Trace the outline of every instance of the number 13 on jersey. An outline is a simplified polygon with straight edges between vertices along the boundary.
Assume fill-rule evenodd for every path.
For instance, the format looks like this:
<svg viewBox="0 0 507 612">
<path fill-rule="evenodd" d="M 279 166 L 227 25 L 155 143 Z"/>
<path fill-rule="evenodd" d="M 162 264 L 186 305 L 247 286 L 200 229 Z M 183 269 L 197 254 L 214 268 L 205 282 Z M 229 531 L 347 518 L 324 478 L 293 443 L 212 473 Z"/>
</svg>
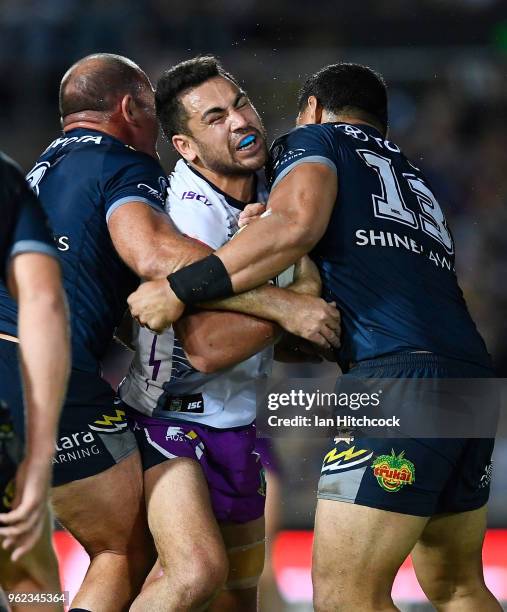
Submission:
<svg viewBox="0 0 507 612">
<path fill-rule="evenodd" d="M 371 168 L 376 171 L 380 181 L 382 193 L 377 195 L 372 195 L 375 217 L 393 220 L 416 229 L 420 227 L 422 231 L 440 243 L 450 255 L 454 253 L 454 244 L 442 210 L 434 195 L 421 178 L 412 173 L 403 173 L 402 176 L 417 199 L 421 211 L 417 214 L 407 206 L 404 200 L 397 175 L 390 159 L 371 151 L 365 149 L 356 151 L 362 160 Z"/>
</svg>

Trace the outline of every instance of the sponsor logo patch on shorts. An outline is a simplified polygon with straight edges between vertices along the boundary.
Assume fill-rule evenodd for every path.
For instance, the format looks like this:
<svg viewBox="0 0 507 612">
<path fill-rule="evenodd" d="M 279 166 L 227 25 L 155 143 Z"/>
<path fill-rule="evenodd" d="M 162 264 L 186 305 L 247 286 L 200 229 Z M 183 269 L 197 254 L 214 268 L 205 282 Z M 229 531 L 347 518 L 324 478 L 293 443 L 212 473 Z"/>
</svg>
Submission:
<svg viewBox="0 0 507 612">
<path fill-rule="evenodd" d="M 179 442 L 184 442 L 185 435 L 185 431 L 181 427 L 175 426 L 168 426 L 166 433 L 166 441 L 169 440 Z"/>
<path fill-rule="evenodd" d="M 101 450 L 97 443 L 95 436 L 91 431 L 81 431 L 62 436 L 57 441 L 55 454 L 52 460 L 53 464 L 61 464 L 76 461 L 100 454 Z"/>
<path fill-rule="evenodd" d="M 491 481 L 493 469 L 493 461 L 490 462 L 490 463 L 486 465 L 484 472 L 480 479 L 479 484 L 479 488 L 481 489 L 489 487 Z"/>
<path fill-rule="evenodd" d="M 404 457 L 405 450 L 398 455 L 395 454 L 394 449 L 392 449 L 391 455 L 380 455 L 374 460 L 371 466 L 378 483 L 386 492 L 398 492 L 404 485 L 412 484 L 415 480 L 415 467 L 413 463 Z"/>
<path fill-rule="evenodd" d="M 321 472 L 323 474 L 340 471 L 344 471 L 357 468 L 369 461 L 373 457 L 373 453 L 370 449 L 359 448 L 355 445 L 351 445 L 354 438 L 341 438 L 337 437 L 335 440 L 335 447 L 325 455 Z"/>
<path fill-rule="evenodd" d="M 125 411 L 119 409 L 115 409 L 115 416 L 103 414 L 101 419 L 94 420 L 94 423 L 89 425 L 89 428 L 95 431 L 105 433 L 115 433 L 127 428 L 128 426 Z"/>
</svg>

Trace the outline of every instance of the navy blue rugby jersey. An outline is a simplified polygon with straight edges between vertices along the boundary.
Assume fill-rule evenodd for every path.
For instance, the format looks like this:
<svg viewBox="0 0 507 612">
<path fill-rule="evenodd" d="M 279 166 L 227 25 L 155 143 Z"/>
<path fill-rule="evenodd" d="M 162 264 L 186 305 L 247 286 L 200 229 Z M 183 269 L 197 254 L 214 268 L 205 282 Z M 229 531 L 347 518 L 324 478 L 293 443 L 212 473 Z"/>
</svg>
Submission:
<svg viewBox="0 0 507 612">
<path fill-rule="evenodd" d="M 80 128 L 69 131 L 49 145 L 28 175 L 28 181 L 40 200 L 49 218 L 62 265 L 64 285 L 67 293 L 71 315 L 73 368 L 97 373 L 100 367 L 100 361 L 126 308 L 126 299 L 139 283 L 137 277 L 121 260 L 114 247 L 108 231 L 107 222 L 111 214 L 120 206 L 131 201 L 143 202 L 163 212 L 167 180 L 159 163 L 149 155 L 137 151 L 103 132 Z M 10 310 L 5 291 L 0 297 L 0 329 L 16 335 L 15 318 Z"/>
<path fill-rule="evenodd" d="M 2 220 L 0 227 L 0 281 L 5 284 L 7 277 L 7 270 L 10 259 L 15 255 L 28 252 L 38 252 L 57 257 L 57 252 L 47 222 L 46 216 L 36 197 L 29 188 L 21 171 L 15 163 L 0 152 L 0 213 Z M 10 329 L 3 327 L 0 320 L 0 332 L 9 333 Z M 14 305 L 13 313 L 16 318 L 16 310 Z"/>
<path fill-rule="evenodd" d="M 299 127 L 276 140 L 272 147 L 268 173 L 272 188 L 298 164 L 311 162 L 327 164 L 338 175 L 338 195 L 327 230 L 312 253 L 322 275 L 325 299 L 336 301 L 342 315 L 342 346 L 338 354 L 341 365 L 394 353 L 422 350 L 491 367 L 490 357 L 470 315 L 457 281 L 454 264 L 454 241 L 439 203 L 422 172 L 405 157 L 397 145 L 384 139 L 375 128 L 362 124 L 329 123 Z"/>
</svg>

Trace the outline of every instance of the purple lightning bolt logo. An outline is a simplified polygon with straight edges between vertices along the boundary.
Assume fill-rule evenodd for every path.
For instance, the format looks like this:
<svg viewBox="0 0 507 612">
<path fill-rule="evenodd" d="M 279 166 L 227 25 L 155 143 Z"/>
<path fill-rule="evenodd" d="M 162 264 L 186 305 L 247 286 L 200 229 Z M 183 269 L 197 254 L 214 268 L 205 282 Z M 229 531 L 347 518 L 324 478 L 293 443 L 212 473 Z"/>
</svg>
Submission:
<svg viewBox="0 0 507 612">
<path fill-rule="evenodd" d="M 157 378 L 161 363 L 161 360 L 155 359 L 156 347 L 158 336 L 154 335 L 150 354 L 149 365 L 153 367 L 152 376 L 152 380 L 157 380 Z"/>
</svg>

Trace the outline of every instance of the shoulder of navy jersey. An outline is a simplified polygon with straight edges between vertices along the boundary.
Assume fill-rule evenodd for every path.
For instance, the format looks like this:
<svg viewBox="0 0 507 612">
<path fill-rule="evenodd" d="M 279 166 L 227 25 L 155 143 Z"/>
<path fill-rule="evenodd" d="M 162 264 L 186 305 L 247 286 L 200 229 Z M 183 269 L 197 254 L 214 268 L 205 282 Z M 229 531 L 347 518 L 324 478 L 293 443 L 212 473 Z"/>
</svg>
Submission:
<svg viewBox="0 0 507 612">
<path fill-rule="evenodd" d="M 110 135 L 98 131 L 79 128 L 68 132 L 50 144 L 29 176 L 37 173 L 39 166 L 56 164 L 65 153 L 76 153 L 75 159 L 76 171 L 82 171 L 81 154 L 90 155 L 94 161 L 94 168 L 89 166 L 90 171 L 96 172 L 104 197 L 106 220 L 110 218 L 111 214 L 121 206 L 134 201 L 147 204 L 158 210 L 163 210 L 167 188 L 167 179 L 159 162 L 149 155 L 136 150 Z"/>
<path fill-rule="evenodd" d="M 303 163 L 319 163 L 324 164 L 337 171 L 336 159 L 337 151 L 336 137 L 330 124 L 312 124 L 298 127 L 277 139 L 273 144 L 270 151 L 270 157 L 267 168 L 267 175 L 271 189 L 292 170 L 297 166 Z"/>
<path fill-rule="evenodd" d="M 1 212 L 3 221 L 2 250 L 1 278 L 5 279 L 7 264 L 11 257 L 22 253 L 35 252 L 46 254 L 57 258 L 57 253 L 48 224 L 47 219 L 39 202 L 28 186 L 18 165 L 2 154 L 0 158 L 2 169 L 2 192 Z"/>
<path fill-rule="evenodd" d="M 109 154 L 104 157 L 104 191 L 106 199 L 105 205 L 107 221 L 115 210 L 124 204 L 134 201 L 147 204 L 158 210 L 163 211 L 167 192 L 168 181 L 162 168 L 158 162 L 149 155 L 125 147 L 121 149 L 110 149 Z"/>
</svg>

